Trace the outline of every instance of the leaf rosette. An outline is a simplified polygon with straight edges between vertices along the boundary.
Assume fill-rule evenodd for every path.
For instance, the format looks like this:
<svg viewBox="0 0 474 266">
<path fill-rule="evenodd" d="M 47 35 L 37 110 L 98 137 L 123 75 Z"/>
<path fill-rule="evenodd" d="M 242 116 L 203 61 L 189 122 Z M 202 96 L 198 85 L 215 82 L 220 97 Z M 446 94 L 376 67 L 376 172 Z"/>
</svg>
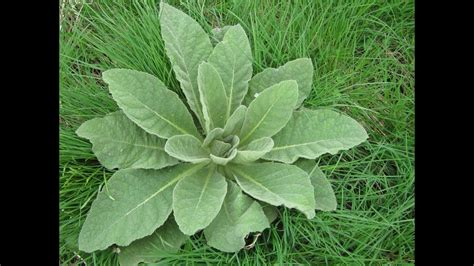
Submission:
<svg viewBox="0 0 474 266">
<path fill-rule="evenodd" d="M 147 73 L 126 69 L 110 69 L 101 74 L 120 110 L 105 116 L 84 122 L 76 131 L 78 135 L 91 141 L 92 150 L 105 168 L 116 171 L 93 202 L 79 236 L 79 249 L 88 252 L 105 249 L 113 245 L 120 246 L 119 260 L 122 265 L 136 265 L 141 262 L 154 262 L 170 253 L 177 252 L 188 236 L 202 230 L 210 246 L 225 252 L 236 252 L 245 247 L 245 237 L 253 232 L 262 232 L 277 218 L 277 205 L 297 209 L 309 219 L 315 217 L 315 210 L 329 211 L 337 209 L 336 198 L 329 181 L 313 160 L 325 153 L 333 154 L 354 147 L 367 139 L 367 133 L 359 123 L 343 114 L 327 109 L 311 110 L 300 107 L 312 89 L 313 65 L 309 58 L 296 59 L 278 68 L 269 68 L 253 76 L 251 48 L 245 31 L 240 25 L 226 26 L 222 31 L 214 30 L 214 45 L 199 24 L 186 14 L 167 4 L 160 3 L 160 26 L 167 56 L 186 99 L 187 105 L 158 78 Z"/>
</svg>

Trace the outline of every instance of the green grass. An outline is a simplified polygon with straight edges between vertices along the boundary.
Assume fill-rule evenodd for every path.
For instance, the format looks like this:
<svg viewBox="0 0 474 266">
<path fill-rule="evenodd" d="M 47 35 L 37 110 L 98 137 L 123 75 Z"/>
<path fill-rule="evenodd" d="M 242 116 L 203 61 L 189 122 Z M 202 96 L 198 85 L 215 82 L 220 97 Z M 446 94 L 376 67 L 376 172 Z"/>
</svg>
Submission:
<svg viewBox="0 0 474 266">
<path fill-rule="evenodd" d="M 307 108 L 333 108 L 344 112 L 362 123 L 369 133 L 369 141 L 353 149 L 334 155 L 323 155 L 318 162 L 333 184 L 338 201 L 338 209 L 334 212 L 317 212 L 315 219 L 309 220 L 296 211 L 280 208 L 281 218 L 262 234 L 253 249 L 231 254 L 219 252 L 207 246 L 202 235 L 197 235 L 188 240 L 180 253 L 164 260 L 176 264 L 243 264 L 248 265 L 297 264 L 388 264 L 414 263 L 414 1 L 290 1 L 262 1 L 168 1 L 195 18 L 208 31 L 217 26 L 240 23 L 249 35 L 254 57 L 254 74 L 267 67 L 277 67 L 292 59 L 304 56 L 311 57 L 315 66 L 315 73 L 312 93 L 304 103 Z M 77 238 L 89 208 L 99 189 L 112 173 L 101 167 L 91 151 L 89 142 L 76 136 L 73 132 L 83 121 L 106 114 L 118 108 L 109 95 L 106 86 L 100 79 L 101 71 L 115 67 L 131 68 L 152 73 L 161 79 L 170 89 L 179 92 L 179 87 L 164 53 L 160 34 L 157 1 L 94 1 L 90 4 L 71 5 L 66 0 L 62 12 L 60 42 L 60 261 L 65 264 L 79 263 L 84 260 L 89 265 L 117 265 L 117 256 L 111 249 L 90 254 L 78 251 Z"/>
</svg>

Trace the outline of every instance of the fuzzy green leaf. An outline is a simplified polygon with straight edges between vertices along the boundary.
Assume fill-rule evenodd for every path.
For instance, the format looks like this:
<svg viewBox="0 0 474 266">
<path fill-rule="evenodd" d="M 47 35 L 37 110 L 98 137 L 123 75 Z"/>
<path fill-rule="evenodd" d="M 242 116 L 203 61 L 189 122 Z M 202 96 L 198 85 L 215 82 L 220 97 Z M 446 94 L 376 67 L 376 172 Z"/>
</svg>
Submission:
<svg viewBox="0 0 474 266">
<path fill-rule="evenodd" d="M 121 169 L 130 168 L 153 169 L 158 169 L 179 163 L 176 159 L 169 156 L 164 150 L 165 140 L 153 135 L 147 133 L 131 121 L 120 111 L 109 114 L 102 118 L 97 118 L 86 121 L 77 129 L 76 134 L 81 137 L 89 139 L 93 145 L 92 150 L 102 165 L 109 169 L 119 168 Z"/>
<path fill-rule="evenodd" d="M 223 135 L 224 130 L 221 128 L 214 128 L 208 133 L 203 142 L 203 147 L 208 147 L 212 142 L 213 141 L 217 139 L 220 139 Z"/>
<path fill-rule="evenodd" d="M 297 83 L 293 80 L 286 80 L 288 81 L 283 81 L 264 90 L 260 95 L 251 102 L 247 110 L 240 134 L 241 138 L 240 146 L 242 146 L 256 139 L 264 137 L 271 137 L 283 128 L 291 117 L 298 95 Z"/>
<path fill-rule="evenodd" d="M 298 87 L 298 99 L 295 107 L 299 107 L 307 96 L 308 96 L 311 90 L 313 75 L 313 66 L 310 58 L 301 58 L 288 62 L 284 65 L 276 69 L 274 68 L 268 68 L 257 74 L 249 81 L 249 92 L 244 101 L 247 104 L 251 102 L 255 95 L 260 93 L 270 86 L 285 80 L 296 80 Z"/>
<path fill-rule="evenodd" d="M 166 153 L 173 157 L 185 162 L 197 163 L 206 162 L 210 162 L 209 154 L 209 150 L 203 147 L 201 141 L 195 137 L 190 135 L 178 135 L 172 137 L 168 139 L 165 145 L 165 149 Z"/>
<path fill-rule="evenodd" d="M 210 155 L 211 159 L 215 164 L 222 165 L 226 165 L 230 162 L 235 158 L 237 153 L 237 149 L 232 149 L 229 154 L 225 157 L 217 156 L 213 154 Z"/>
<path fill-rule="evenodd" d="M 242 193 L 241 189 L 231 181 L 228 182 L 227 194 L 221 209 L 217 216 L 208 227 L 204 229 L 204 234 L 207 240 L 208 245 L 225 252 L 237 252 L 245 246 L 245 236 L 252 232 L 262 231 L 269 227 L 269 223 L 260 205 L 254 200 Z"/>
<path fill-rule="evenodd" d="M 228 97 L 224 85 L 218 72 L 211 64 L 204 62 L 198 66 L 198 86 L 200 94 L 200 98 L 205 124 L 205 128 L 206 132 L 210 132 L 213 128 L 223 128 L 228 117 L 226 117 L 224 112 L 222 111 L 228 109 Z"/>
<path fill-rule="evenodd" d="M 176 186 L 173 193 L 173 209 L 175 218 L 181 231 L 189 236 L 193 234 L 209 225 L 219 212 L 225 197 L 227 189 L 227 184 L 224 177 L 216 171 L 215 166 L 208 166 L 193 174 L 180 180 Z"/>
<path fill-rule="evenodd" d="M 208 62 L 214 66 L 222 79 L 226 92 L 228 103 L 219 103 L 224 114 L 225 119 L 227 120 L 236 108 L 240 106 L 248 90 L 248 82 L 252 75 L 252 57 L 250 45 L 246 34 L 243 28 L 239 25 L 235 25 L 227 28 L 222 41 L 217 44 L 209 57 Z"/>
<path fill-rule="evenodd" d="M 314 189 L 307 173 L 294 165 L 289 165 L 268 162 L 266 163 L 242 164 L 232 164 L 230 167 L 236 181 L 244 191 L 256 199 L 266 202 L 275 206 L 283 205 L 289 208 L 296 208 L 305 214 L 309 219 L 313 218 L 315 214 Z"/>
<path fill-rule="evenodd" d="M 105 185 L 93 203 L 85 221 L 79 236 L 79 249 L 86 252 L 91 252 L 104 249 L 113 244 L 127 246 L 134 240 L 142 238 L 151 234 L 166 221 L 172 209 L 172 192 L 175 184 L 182 178 L 193 173 L 204 165 L 179 164 L 179 165 L 157 170 L 130 169 L 120 170 L 115 173 Z"/>
<path fill-rule="evenodd" d="M 277 219 L 278 215 L 278 210 L 276 207 L 265 202 L 259 202 L 269 222 L 270 223 L 271 223 Z"/>
<path fill-rule="evenodd" d="M 223 136 L 237 135 L 240 131 L 245 118 L 245 115 L 247 111 L 247 107 L 243 105 L 242 105 L 237 108 L 229 118 L 226 123 L 223 132 Z"/>
<path fill-rule="evenodd" d="M 148 73 L 125 69 L 111 69 L 102 73 L 104 81 L 109 85 L 109 89 L 114 99 L 127 116 L 130 119 L 143 129 L 150 133 L 166 139 L 175 135 L 188 134 L 201 138 L 195 126 L 191 115 L 184 104 L 179 98 L 177 94 L 167 89 L 159 79 Z"/>
<path fill-rule="evenodd" d="M 166 222 L 151 235 L 133 242 L 128 247 L 120 247 L 120 250 L 118 258 L 121 266 L 137 266 L 140 262 L 153 263 L 172 254 L 177 253 L 188 237 L 179 230 L 178 226 L 171 215 Z"/>
<path fill-rule="evenodd" d="M 315 161 L 311 160 L 301 159 L 294 164 L 304 170 L 309 174 L 312 184 L 314 188 L 314 194 L 316 206 L 316 209 L 324 211 L 331 211 L 336 210 L 337 206 L 337 202 L 334 191 L 329 181 L 321 170 L 317 165 Z"/>
<path fill-rule="evenodd" d="M 215 140 L 211 143 L 210 148 L 211 154 L 215 155 L 216 156 L 222 156 L 230 150 L 232 146 L 230 143 L 225 142 L 221 140 Z"/>
<path fill-rule="evenodd" d="M 251 142 L 246 146 L 241 149 L 238 150 L 234 162 L 237 163 L 247 163 L 255 161 L 259 159 L 265 154 L 271 150 L 274 144 L 272 139 L 268 137 L 263 137 L 265 138 L 258 139 Z"/>
<path fill-rule="evenodd" d="M 334 154 L 341 150 L 346 150 L 360 144 L 368 138 L 366 131 L 357 121 L 347 116 L 331 110 L 316 110 L 302 109 L 304 110 L 294 112 L 293 116 L 286 126 L 277 134 L 273 138 L 275 144 L 272 150 L 263 156 L 264 159 L 279 161 L 287 163 L 294 163 L 299 157 L 310 159 L 314 159 L 325 153 Z"/>
<path fill-rule="evenodd" d="M 209 37 L 199 24 L 193 19 L 181 11 L 161 1 L 160 6 L 161 11 L 160 18 L 161 33 L 165 46 L 166 53 L 170 60 L 177 79 L 180 83 L 189 105 L 198 118 L 204 127 L 204 123 L 197 82 L 198 67 L 203 61 L 207 60 L 213 49 Z M 170 110 L 174 110 L 172 107 Z"/>
<path fill-rule="evenodd" d="M 226 25 L 221 28 L 217 27 L 212 29 L 211 31 L 212 37 L 211 39 L 213 44 L 215 45 L 223 40 L 224 37 L 226 33 L 232 26 L 228 25 Z"/>
</svg>

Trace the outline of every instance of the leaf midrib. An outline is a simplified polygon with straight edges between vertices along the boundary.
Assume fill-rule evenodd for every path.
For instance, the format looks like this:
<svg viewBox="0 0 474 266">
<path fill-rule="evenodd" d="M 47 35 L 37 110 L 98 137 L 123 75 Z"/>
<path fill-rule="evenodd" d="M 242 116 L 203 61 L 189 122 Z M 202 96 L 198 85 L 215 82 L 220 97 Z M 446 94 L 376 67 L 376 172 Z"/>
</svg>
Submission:
<svg viewBox="0 0 474 266">
<path fill-rule="evenodd" d="M 134 98 L 134 99 L 148 110 L 153 113 L 161 119 L 175 128 L 179 131 L 185 134 L 190 134 L 188 135 L 196 136 L 175 124 L 161 115 L 144 103 L 131 93 L 127 92 L 128 95 Z M 152 134 L 157 134 L 153 132 Z"/>
<path fill-rule="evenodd" d="M 302 143 L 294 144 L 290 145 L 280 146 L 273 148 L 270 152 L 278 150 L 293 148 L 295 147 L 308 145 L 317 144 L 321 142 L 330 141 L 336 141 L 340 143 L 344 147 L 346 146 L 342 144 L 344 143 L 343 142 L 336 139 L 323 139 L 321 140 L 315 141 Z M 354 137 L 352 138 L 343 138 L 346 140 L 350 141 L 354 141 L 358 140 L 358 139 Z"/>
<path fill-rule="evenodd" d="M 232 108 L 233 98 L 232 100 L 233 95 L 234 85 L 236 60 L 237 62 L 235 55 L 233 57 L 234 60 L 233 61 L 232 74 L 230 92 L 228 98 L 228 104 L 227 108 L 226 117 L 225 121 L 227 121 L 230 115 L 230 113 Z"/>
<path fill-rule="evenodd" d="M 147 148 L 159 150 L 164 151 L 164 148 L 163 148 L 159 146 L 150 146 L 141 144 L 137 144 L 129 142 L 116 140 L 111 138 L 101 137 L 97 137 L 96 139 L 104 140 L 115 143 L 126 144 L 132 146 Z"/>
<path fill-rule="evenodd" d="M 253 127 L 251 131 L 242 139 L 241 144 L 245 144 L 245 142 L 257 129 L 260 125 L 266 118 L 267 117 L 269 112 L 272 110 L 275 105 L 280 99 L 282 96 L 280 95 L 270 106 L 260 120 L 255 127 Z M 248 110 L 247 113 L 248 115 Z M 245 125 L 245 120 L 244 123 Z"/>
<path fill-rule="evenodd" d="M 197 201 L 194 211 L 195 212 L 197 211 L 204 195 L 205 190 L 206 191 L 209 181 L 209 180 L 213 173 L 213 169 L 212 168 L 208 170 L 210 171 L 209 172 L 207 176 L 206 175 L 205 183 L 198 199 L 198 203 Z"/>
<path fill-rule="evenodd" d="M 234 168 L 233 171 L 237 172 L 240 175 L 244 178 L 250 181 L 260 187 L 269 192 L 273 195 L 277 197 L 280 201 L 280 203 L 285 202 L 286 200 L 282 198 L 277 194 L 269 189 L 259 182 L 254 179 L 250 176 L 239 170 Z M 261 200 L 263 200 L 262 198 Z M 238 178 L 237 179 L 238 181 Z"/>
<path fill-rule="evenodd" d="M 188 76 L 188 81 L 191 86 L 191 90 L 194 97 L 194 103 L 196 107 L 197 116 L 201 123 L 202 123 L 201 118 L 202 120 L 201 115 L 203 112 L 199 102 L 199 95 L 196 95 L 196 91 L 192 81 L 191 78 L 191 74 L 188 68 L 187 62 L 184 57 L 183 54 L 181 46 L 178 44 L 180 43 L 175 35 L 168 25 L 164 25 L 167 29 L 170 34 L 174 39 L 177 44 L 175 45 L 177 48 L 177 52 L 176 54 L 180 57 L 184 64 L 185 72 Z"/>
<path fill-rule="evenodd" d="M 141 202 L 136 206 L 131 209 L 124 215 L 120 217 L 114 222 L 107 227 L 102 231 L 102 234 L 107 234 L 109 229 L 126 217 L 142 206 L 162 192 L 175 183 L 180 179 L 186 176 L 204 166 L 205 165 L 198 164 L 180 174 L 176 177 L 163 186 L 154 193 Z"/>
</svg>

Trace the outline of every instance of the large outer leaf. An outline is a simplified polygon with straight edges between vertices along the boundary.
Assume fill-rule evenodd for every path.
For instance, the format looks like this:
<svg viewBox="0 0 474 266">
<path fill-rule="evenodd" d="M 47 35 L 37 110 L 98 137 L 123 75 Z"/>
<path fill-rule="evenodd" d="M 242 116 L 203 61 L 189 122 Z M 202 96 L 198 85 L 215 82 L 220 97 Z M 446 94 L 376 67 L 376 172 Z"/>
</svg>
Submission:
<svg viewBox="0 0 474 266">
<path fill-rule="evenodd" d="M 241 138 L 241 147 L 253 140 L 265 137 L 271 137 L 283 128 L 291 117 L 298 96 L 297 83 L 293 80 L 287 80 L 272 86 L 265 90 L 255 99 L 251 102 L 247 110 L 240 134 Z"/>
<path fill-rule="evenodd" d="M 193 234 L 209 225 L 219 212 L 225 197 L 227 190 L 227 184 L 224 177 L 216 171 L 216 167 L 211 165 L 191 175 L 180 180 L 176 186 L 173 193 L 173 210 L 176 221 L 181 231 L 189 236 Z"/>
<path fill-rule="evenodd" d="M 312 184 L 314 188 L 314 193 L 316 208 L 323 211 L 331 211 L 336 210 L 337 206 L 337 201 L 332 187 L 325 175 L 317 165 L 315 161 L 311 160 L 301 159 L 294 164 L 304 170 L 309 174 Z"/>
<path fill-rule="evenodd" d="M 166 139 L 175 135 L 186 134 L 193 135 L 200 138 L 191 116 L 183 102 L 179 98 L 177 94 L 167 89 L 159 79 L 148 73 L 125 69 L 111 69 L 102 73 L 104 81 L 109 85 L 109 89 L 114 99 L 127 116 L 129 118 L 139 126 L 150 133 Z"/>
<path fill-rule="evenodd" d="M 199 65 L 198 74 L 198 84 L 200 95 L 200 99 L 202 106 L 202 110 L 205 122 L 205 126 L 206 132 L 210 132 L 213 128 L 223 128 L 228 117 L 225 116 L 224 110 L 228 110 L 228 97 L 220 76 L 216 69 L 209 63 L 204 62 Z"/>
<path fill-rule="evenodd" d="M 245 116 L 247 110 L 247 106 L 242 105 L 237 108 L 229 118 L 226 123 L 223 132 L 223 136 L 235 135 L 239 133 L 241 129 Z"/>
<path fill-rule="evenodd" d="M 186 162 L 197 163 L 206 162 L 210 161 L 209 154 L 209 150 L 203 147 L 201 141 L 195 137 L 190 135 L 178 135 L 172 137 L 168 139 L 165 145 L 165 149 L 166 153 L 173 157 Z"/>
<path fill-rule="evenodd" d="M 177 79 L 180 83 L 189 105 L 197 116 L 204 127 L 203 119 L 202 108 L 200 101 L 197 82 L 198 66 L 207 59 L 213 49 L 209 37 L 197 22 L 181 11 L 161 1 L 160 5 L 161 13 L 160 17 L 161 33 L 165 46 L 166 53 L 170 60 Z"/>
<path fill-rule="evenodd" d="M 272 150 L 263 156 L 264 159 L 280 161 L 287 163 L 292 163 L 300 157 L 310 159 L 314 159 L 325 153 L 329 153 L 334 154 L 341 150 L 346 150 L 359 144 L 366 140 L 368 136 L 363 127 L 355 120 L 345 115 L 329 110 L 314 110 L 302 109 L 304 110 L 294 112 L 293 116 L 283 130 L 276 134 L 273 138 L 275 144 Z"/>
<path fill-rule="evenodd" d="M 219 73 L 227 93 L 228 101 L 225 105 L 226 108 L 224 112 L 226 120 L 239 105 L 240 105 L 248 90 L 248 82 L 252 75 L 252 58 L 250 45 L 246 34 L 244 30 L 240 25 L 236 25 L 227 28 L 222 41 L 216 45 L 208 60 L 210 64 L 212 64 Z"/>
<path fill-rule="evenodd" d="M 159 228 L 151 235 L 133 242 L 128 247 L 120 247 L 119 260 L 121 266 L 136 266 L 141 262 L 152 263 L 157 262 L 159 259 L 164 258 L 179 251 L 179 248 L 183 245 L 187 238 L 179 229 L 174 219 L 171 217 L 166 221 L 164 225 Z"/>
<path fill-rule="evenodd" d="M 307 173 L 296 166 L 277 163 L 260 163 L 235 165 L 231 165 L 231 170 L 237 182 L 244 191 L 256 199 L 263 201 L 276 206 L 283 205 L 289 208 L 296 208 L 305 214 L 309 219 L 313 218 L 315 214 L 314 189 Z"/>
<path fill-rule="evenodd" d="M 242 193 L 241 189 L 233 182 L 229 180 L 228 185 L 227 194 L 221 209 L 218 215 L 206 229 L 204 229 L 204 234 L 207 240 L 208 245 L 225 252 L 237 252 L 245 246 L 245 236 L 252 232 L 261 231 L 269 227 L 269 223 L 260 205 L 254 200 Z"/>
<path fill-rule="evenodd" d="M 311 90 L 313 75 L 313 66 L 310 58 L 301 58 L 288 62 L 284 65 L 276 69 L 274 68 L 268 68 L 257 74 L 249 81 L 249 92 L 246 97 L 244 102 L 247 104 L 254 98 L 256 93 L 260 93 L 270 86 L 285 80 L 296 80 L 299 90 L 297 103 L 295 107 L 299 107 L 307 96 L 308 96 Z"/>
<path fill-rule="evenodd" d="M 265 138 L 258 139 L 251 142 L 245 147 L 242 148 L 237 151 L 236 157 L 234 161 L 236 163 L 246 163 L 255 161 L 259 159 L 265 154 L 271 150 L 274 144 L 272 139 L 268 137 L 263 137 Z"/>
<path fill-rule="evenodd" d="M 165 140 L 153 135 L 147 133 L 131 121 L 121 111 L 109 114 L 102 118 L 97 118 L 86 121 L 77 129 L 76 133 L 81 137 L 89 139 L 93 145 L 92 150 L 102 165 L 109 169 L 118 168 L 129 168 L 158 169 L 178 163 L 178 160 L 171 157 L 164 151 Z"/>
<path fill-rule="evenodd" d="M 125 246 L 136 240 L 151 234 L 166 221 L 172 209 L 172 192 L 175 184 L 182 178 L 193 173 L 204 165 L 189 165 L 181 164 L 159 170 L 127 169 L 117 171 L 106 184 L 93 203 L 79 235 L 79 249 L 88 252 L 104 249 L 113 244 Z"/>
</svg>

